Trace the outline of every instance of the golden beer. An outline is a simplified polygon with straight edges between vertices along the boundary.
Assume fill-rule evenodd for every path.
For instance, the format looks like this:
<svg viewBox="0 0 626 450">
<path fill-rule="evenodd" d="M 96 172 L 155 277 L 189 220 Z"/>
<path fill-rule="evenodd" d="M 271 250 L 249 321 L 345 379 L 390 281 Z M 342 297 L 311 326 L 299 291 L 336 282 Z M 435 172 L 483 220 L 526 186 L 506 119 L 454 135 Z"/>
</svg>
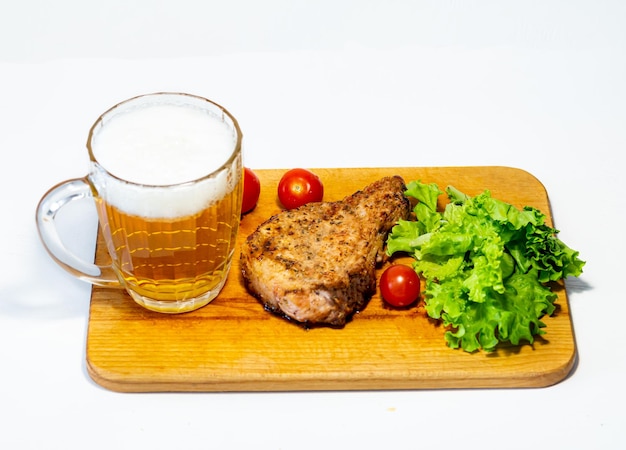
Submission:
<svg viewBox="0 0 626 450">
<path fill-rule="evenodd" d="M 219 106 L 205 99 L 192 96 L 165 93 L 131 99 L 106 112 L 92 129 L 88 143 L 91 162 L 89 180 L 96 203 L 102 232 L 112 260 L 112 268 L 120 282 L 136 302 L 149 309 L 161 312 L 183 312 L 193 310 L 211 301 L 223 287 L 230 269 L 241 212 L 241 201 L 243 185 L 241 147 L 241 133 L 234 118 Z"/>
<path fill-rule="evenodd" d="M 193 299 L 200 303 L 220 290 L 225 282 L 234 251 L 241 203 L 241 185 L 199 213 L 185 217 L 167 218 L 148 218 L 129 214 L 97 197 L 96 201 L 103 235 L 114 266 L 121 280 L 135 301 L 151 309 L 164 312 L 180 312 L 180 304 Z"/>
</svg>

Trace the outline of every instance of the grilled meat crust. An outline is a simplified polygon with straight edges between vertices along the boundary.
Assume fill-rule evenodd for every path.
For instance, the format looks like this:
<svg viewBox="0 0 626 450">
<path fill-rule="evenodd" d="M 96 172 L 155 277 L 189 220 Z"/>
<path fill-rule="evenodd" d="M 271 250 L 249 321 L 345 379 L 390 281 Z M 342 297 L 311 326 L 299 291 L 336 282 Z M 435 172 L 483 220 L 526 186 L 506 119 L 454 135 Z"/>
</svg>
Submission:
<svg viewBox="0 0 626 450">
<path fill-rule="evenodd" d="M 364 307 L 376 288 L 376 264 L 380 259 L 387 234 L 398 220 L 407 218 L 410 211 L 409 202 L 403 193 L 406 188 L 402 177 L 396 176 L 381 179 L 340 201 L 332 202 L 310 203 L 299 208 L 278 213 L 259 226 L 243 243 L 241 253 L 242 274 L 247 288 L 269 311 L 305 325 L 343 326 L 353 313 Z"/>
</svg>

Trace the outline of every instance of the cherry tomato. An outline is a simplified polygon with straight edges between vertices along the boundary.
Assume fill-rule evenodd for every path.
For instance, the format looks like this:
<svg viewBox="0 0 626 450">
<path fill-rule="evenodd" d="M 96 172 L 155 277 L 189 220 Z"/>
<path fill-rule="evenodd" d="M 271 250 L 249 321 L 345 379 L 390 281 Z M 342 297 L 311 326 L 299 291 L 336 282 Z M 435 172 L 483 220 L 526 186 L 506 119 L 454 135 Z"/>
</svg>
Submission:
<svg viewBox="0 0 626 450">
<path fill-rule="evenodd" d="M 300 168 L 296 168 L 286 172 L 281 179 L 278 186 L 278 197 L 282 205 L 287 209 L 291 209 L 296 208 L 310 202 L 322 202 L 324 190 L 322 182 L 318 176 L 309 170 Z"/>
<path fill-rule="evenodd" d="M 410 305 L 416 301 L 420 292 L 420 280 L 418 275 L 411 267 L 400 264 L 395 264 L 387 268 L 380 277 L 380 288 L 383 299 L 392 306 L 397 307 L 402 307 Z"/>
<path fill-rule="evenodd" d="M 260 193 L 260 181 L 257 175 L 249 168 L 245 167 L 244 170 L 243 199 L 242 204 L 241 213 L 244 214 L 254 209 L 258 201 Z"/>
</svg>

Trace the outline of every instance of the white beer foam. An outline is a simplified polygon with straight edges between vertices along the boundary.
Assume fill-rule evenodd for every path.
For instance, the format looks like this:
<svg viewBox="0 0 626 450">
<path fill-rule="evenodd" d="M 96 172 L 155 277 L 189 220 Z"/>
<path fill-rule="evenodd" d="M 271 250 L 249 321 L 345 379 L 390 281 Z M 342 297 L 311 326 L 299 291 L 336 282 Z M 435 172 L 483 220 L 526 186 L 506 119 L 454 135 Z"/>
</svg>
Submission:
<svg viewBox="0 0 626 450">
<path fill-rule="evenodd" d="M 197 213 L 221 199 L 234 190 L 239 180 L 240 158 L 232 162 L 232 168 L 222 170 L 213 177 L 205 179 L 195 183 L 190 183 L 173 186 L 146 186 L 130 184 L 115 178 L 111 177 L 95 164 L 90 176 L 91 180 L 102 199 L 128 214 L 148 218 L 172 218 L 189 216 Z"/>
<path fill-rule="evenodd" d="M 92 150 L 100 166 L 93 164 L 91 179 L 99 193 L 110 203 L 129 214 L 152 218 L 170 218 L 194 214 L 231 192 L 239 180 L 239 158 L 235 161 L 232 168 L 216 173 L 214 177 L 202 179 L 222 166 L 231 155 L 237 138 L 234 128 L 223 122 L 221 118 L 198 108 L 158 104 L 150 104 L 115 115 L 92 139 Z M 120 179 L 108 176 L 107 171 Z M 188 183 L 199 179 L 203 180 L 195 183 Z"/>
</svg>

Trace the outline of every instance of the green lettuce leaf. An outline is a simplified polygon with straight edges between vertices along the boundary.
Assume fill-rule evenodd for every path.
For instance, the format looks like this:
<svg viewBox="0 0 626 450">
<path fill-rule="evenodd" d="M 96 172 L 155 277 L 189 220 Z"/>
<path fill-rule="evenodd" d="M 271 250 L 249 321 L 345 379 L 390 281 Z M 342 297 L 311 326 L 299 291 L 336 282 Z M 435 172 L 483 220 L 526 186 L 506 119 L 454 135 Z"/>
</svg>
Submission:
<svg viewBox="0 0 626 450">
<path fill-rule="evenodd" d="M 470 197 L 452 186 L 445 188 L 449 201 L 441 213 L 437 208 L 438 197 L 445 193 L 435 184 L 425 184 L 420 181 L 413 181 L 408 184 L 405 194 L 418 200 L 414 210 L 417 221 L 400 220 L 387 239 L 387 251 L 389 255 L 401 251 L 415 257 L 414 268 L 425 280 L 424 301 L 427 314 L 432 318 L 441 320 L 446 327 L 445 340 L 449 346 L 471 352 L 479 350 L 493 351 L 501 341 L 517 345 L 524 341 L 532 343 L 535 336 L 545 333 L 541 318 L 554 312 L 557 295 L 551 292 L 548 282 L 560 280 L 568 276 L 579 276 L 585 263 L 579 259 L 579 253 L 570 248 L 557 238 L 558 231 L 545 224 L 545 215 L 531 206 L 520 210 L 503 201 L 492 198 L 488 190 L 474 197 Z"/>
</svg>

